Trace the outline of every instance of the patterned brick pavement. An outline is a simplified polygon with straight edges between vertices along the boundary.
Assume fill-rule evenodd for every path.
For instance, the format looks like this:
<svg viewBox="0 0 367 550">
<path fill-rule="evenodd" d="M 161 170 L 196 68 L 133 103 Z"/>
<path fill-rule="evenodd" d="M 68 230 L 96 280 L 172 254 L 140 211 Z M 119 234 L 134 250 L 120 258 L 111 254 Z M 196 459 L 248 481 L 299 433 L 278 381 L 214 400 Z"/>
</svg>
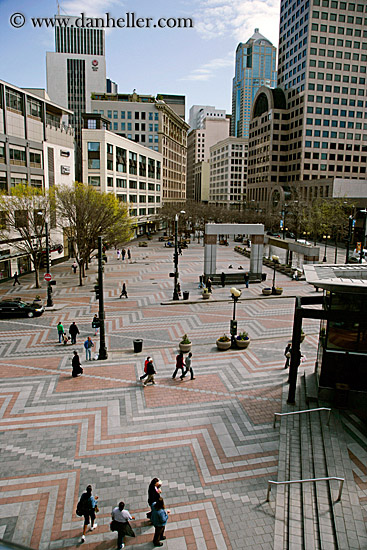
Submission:
<svg viewBox="0 0 367 550">
<path fill-rule="evenodd" d="M 99 496 L 98 529 L 87 534 L 85 548 L 102 550 L 116 548 L 116 535 L 109 531 L 110 511 L 121 498 L 136 519 L 133 523 L 137 538 L 125 540 L 127 547 L 143 549 L 152 547 L 152 528 L 145 518 L 147 485 L 155 475 L 163 480 L 163 495 L 171 513 L 166 532 L 165 548 L 176 550 L 272 549 L 273 545 L 274 511 L 265 501 L 267 479 L 276 476 L 278 459 L 278 432 L 272 429 L 273 413 L 281 410 L 287 390 L 283 351 L 291 335 L 294 299 L 286 296 L 315 292 L 307 285 L 277 274 L 277 284 L 284 287 L 284 296 L 278 299 L 260 299 L 261 283 L 245 290 L 237 308 L 238 329 L 248 331 L 252 341 L 247 351 L 216 351 L 215 340 L 228 330 L 233 308 L 228 289 L 214 287 L 213 301 L 201 301 L 197 283 L 203 267 L 203 246 L 193 243 L 180 257 L 181 288 L 190 292 L 190 302 L 164 306 L 172 297 L 172 250 L 155 241 L 145 249 L 132 246 L 132 263 L 117 261 L 115 252 L 109 253 L 105 270 L 106 328 L 109 357 L 105 362 L 85 362 L 81 346 L 87 335 L 92 335 L 98 351 L 98 337 L 94 337 L 91 325 L 92 317 L 98 310 L 92 290 L 96 275 L 96 263 L 91 263 L 85 287 L 78 287 L 70 262 L 51 269 L 57 283 L 54 293 L 55 307 L 40 318 L 0 320 L 0 472 L 0 537 L 42 550 L 79 547 L 82 521 L 74 514 L 79 495 L 90 482 Z M 66 328 L 75 319 L 81 333 L 77 343 L 85 374 L 76 380 L 71 378 L 72 347 L 58 344 L 56 325 L 61 320 Z M 184 332 L 191 337 L 195 380 L 171 380 L 178 343 Z M 318 324 L 308 319 L 304 329 L 307 335 L 303 348 L 306 357 L 305 368 L 312 367 L 315 360 Z M 232 247 L 218 247 L 218 271 L 227 270 L 228 266 L 248 268 L 247 260 L 235 254 Z M 157 371 L 157 385 L 143 388 L 139 380 L 144 359 L 149 353 L 154 359 Z M 18 289 L 6 284 L 0 285 L 0 293 L 34 298 L 33 276 L 25 276 Z M 144 338 L 142 354 L 133 353 L 134 338 Z M 366 472 L 353 454 L 357 474 L 364 484 Z M 119 299 L 122 281 L 127 283 L 129 299 Z"/>
</svg>

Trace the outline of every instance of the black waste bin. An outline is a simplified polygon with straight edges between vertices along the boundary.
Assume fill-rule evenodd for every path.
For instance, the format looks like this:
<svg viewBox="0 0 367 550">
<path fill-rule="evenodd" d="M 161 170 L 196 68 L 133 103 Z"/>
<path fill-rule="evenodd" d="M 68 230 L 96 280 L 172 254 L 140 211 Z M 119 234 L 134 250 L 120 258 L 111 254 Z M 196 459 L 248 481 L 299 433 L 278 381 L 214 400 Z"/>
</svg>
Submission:
<svg viewBox="0 0 367 550">
<path fill-rule="evenodd" d="M 189 291 L 183 291 L 183 300 L 188 300 L 189 298 Z"/>
<path fill-rule="evenodd" d="M 141 339 L 135 339 L 133 342 L 134 348 L 134 352 L 137 353 L 141 352 L 142 350 L 143 344 L 143 340 Z"/>
<path fill-rule="evenodd" d="M 266 273 L 262 273 L 261 278 L 262 281 L 265 281 L 266 280 L 267 274 Z"/>
</svg>

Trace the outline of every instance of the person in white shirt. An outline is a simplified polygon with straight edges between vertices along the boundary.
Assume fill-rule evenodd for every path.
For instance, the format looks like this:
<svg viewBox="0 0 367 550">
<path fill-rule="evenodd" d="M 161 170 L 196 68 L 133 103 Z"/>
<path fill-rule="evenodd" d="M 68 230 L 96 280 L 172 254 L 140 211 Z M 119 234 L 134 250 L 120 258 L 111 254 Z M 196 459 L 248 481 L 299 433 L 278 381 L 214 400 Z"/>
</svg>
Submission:
<svg viewBox="0 0 367 550">
<path fill-rule="evenodd" d="M 121 501 L 117 507 L 112 510 L 112 521 L 111 530 L 117 531 L 118 535 L 118 542 L 117 540 L 118 549 L 122 549 L 125 546 L 123 541 L 125 536 L 135 537 L 135 534 L 130 525 L 128 521 L 136 518 L 130 515 L 129 511 L 124 509 L 125 507 L 125 503 Z"/>
</svg>

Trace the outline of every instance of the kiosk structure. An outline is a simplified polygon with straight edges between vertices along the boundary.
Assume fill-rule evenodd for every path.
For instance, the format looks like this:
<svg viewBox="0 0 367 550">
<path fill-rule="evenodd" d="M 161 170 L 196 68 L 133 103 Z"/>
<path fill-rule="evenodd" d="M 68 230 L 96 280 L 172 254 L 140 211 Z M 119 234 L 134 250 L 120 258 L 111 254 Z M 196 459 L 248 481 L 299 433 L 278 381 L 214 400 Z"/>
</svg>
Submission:
<svg viewBox="0 0 367 550">
<path fill-rule="evenodd" d="M 204 252 L 204 276 L 216 274 L 216 264 L 217 242 L 219 235 L 247 235 L 251 241 L 250 272 L 250 277 L 254 279 L 261 279 L 263 260 L 264 238 L 264 228 L 263 224 L 206 224 L 205 228 L 204 243 L 205 247 Z"/>
</svg>

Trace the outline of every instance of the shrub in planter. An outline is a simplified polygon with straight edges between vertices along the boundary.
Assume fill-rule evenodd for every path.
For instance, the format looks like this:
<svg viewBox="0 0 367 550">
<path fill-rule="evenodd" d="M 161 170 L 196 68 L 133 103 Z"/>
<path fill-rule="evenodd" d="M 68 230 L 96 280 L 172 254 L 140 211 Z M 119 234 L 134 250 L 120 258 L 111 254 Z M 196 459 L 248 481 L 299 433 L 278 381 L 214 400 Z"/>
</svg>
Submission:
<svg viewBox="0 0 367 550">
<path fill-rule="evenodd" d="M 192 346 L 192 343 L 188 337 L 186 333 L 182 338 L 181 342 L 179 343 L 179 347 L 182 352 L 186 353 L 190 351 Z"/>
<path fill-rule="evenodd" d="M 249 346 L 250 342 L 250 339 L 247 332 L 245 330 L 236 337 L 236 343 L 237 347 L 241 349 L 245 349 Z"/>
<path fill-rule="evenodd" d="M 231 344 L 231 340 L 228 336 L 224 334 L 224 335 L 217 339 L 216 344 L 219 350 L 226 350 L 230 348 Z"/>
</svg>

